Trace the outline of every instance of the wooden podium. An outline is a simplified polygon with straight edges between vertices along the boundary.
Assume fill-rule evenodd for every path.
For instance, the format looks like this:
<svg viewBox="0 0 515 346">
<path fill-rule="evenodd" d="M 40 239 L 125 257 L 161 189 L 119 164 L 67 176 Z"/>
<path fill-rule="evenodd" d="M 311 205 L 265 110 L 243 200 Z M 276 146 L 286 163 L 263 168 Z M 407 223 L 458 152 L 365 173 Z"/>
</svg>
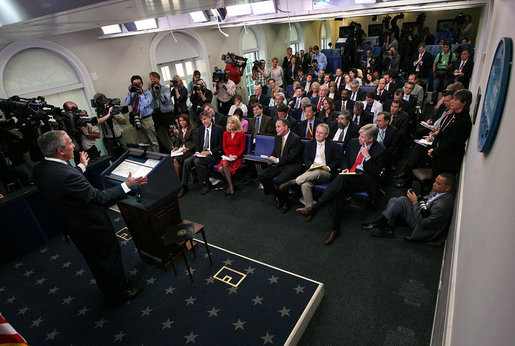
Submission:
<svg viewBox="0 0 515 346">
<path fill-rule="evenodd" d="M 171 269 L 171 248 L 164 245 L 163 237 L 165 227 L 178 225 L 182 220 L 177 195 L 181 187 L 181 183 L 176 173 L 170 156 L 152 152 L 144 152 L 140 150 L 130 150 L 123 155 L 114 163 L 102 173 L 103 182 L 105 186 L 111 186 L 123 182 L 129 169 L 135 177 L 140 176 L 135 174 L 132 170 L 144 173 L 148 179 L 148 183 L 134 189 L 127 198 L 118 202 L 118 206 L 136 246 L 141 259 L 145 262 L 154 264 L 167 271 Z"/>
</svg>

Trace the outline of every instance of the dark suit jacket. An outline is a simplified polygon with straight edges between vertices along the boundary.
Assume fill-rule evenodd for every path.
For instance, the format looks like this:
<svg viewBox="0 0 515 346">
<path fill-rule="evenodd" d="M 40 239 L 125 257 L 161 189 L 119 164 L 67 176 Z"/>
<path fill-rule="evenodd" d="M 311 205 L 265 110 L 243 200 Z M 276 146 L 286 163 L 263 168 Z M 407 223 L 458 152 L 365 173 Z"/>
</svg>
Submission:
<svg viewBox="0 0 515 346">
<path fill-rule="evenodd" d="M 223 136 L 224 128 L 215 124 L 211 124 L 212 128 L 210 135 L 210 150 L 213 156 L 221 156 L 223 149 Z M 203 125 L 199 127 L 197 137 L 197 144 L 196 151 L 199 152 L 203 151 L 205 132 L 205 128 Z"/>
<path fill-rule="evenodd" d="M 366 94 L 364 90 L 358 89 L 355 102 L 356 101 L 365 101 Z M 352 99 L 352 91 L 350 94 L 350 99 Z"/>
<path fill-rule="evenodd" d="M 328 117 L 326 118 L 324 113 L 322 111 L 318 113 L 317 119 L 321 121 L 319 122 L 329 124 L 335 120 L 336 120 L 338 116 L 338 112 L 336 111 L 332 111 L 330 112 Z"/>
<path fill-rule="evenodd" d="M 295 106 L 297 102 L 297 98 L 295 97 L 293 97 L 287 101 L 289 102 L 287 103 L 291 110 L 295 109 Z M 303 98 L 300 98 L 299 101 L 299 107 L 297 108 L 300 108 L 300 100 Z"/>
<path fill-rule="evenodd" d="M 287 85 L 292 85 L 300 67 L 298 63 L 295 67 L 292 73 L 292 66 L 289 64 L 285 69 L 286 77 L 286 81 Z"/>
<path fill-rule="evenodd" d="M 220 126 L 225 129 L 227 121 L 227 116 L 215 111 L 214 118 L 214 122 L 215 124 Z"/>
<path fill-rule="evenodd" d="M 343 143 L 343 147 L 344 151 L 347 148 L 348 144 L 352 138 L 356 138 L 359 137 L 359 129 L 360 129 L 359 125 L 351 121 L 348 126 L 349 126 L 345 135 L 345 136 L 341 142 Z M 333 122 L 329 124 L 330 129 L 329 138 L 334 141 L 334 137 L 338 130 L 338 126 L 337 121 Z"/>
<path fill-rule="evenodd" d="M 398 129 L 398 138 L 402 140 L 407 139 L 409 128 L 409 114 L 401 110 L 398 114 L 398 115 L 394 117 L 393 121 L 391 121 L 391 125 L 394 126 Z"/>
<path fill-rule="evenodd" d="M 440 130 L 433 141 L 432 148 L 434 149 L 432 154 L 433 158 L 433 175 L 435 176 L 440 173 L 445 172 L 455 173 L 459 171 L 465 150 L 465 144 L 469 137 L 472 125 L 470 117 L 468 113 L 464 112 L 454 114 L 447 126 L 447 121 L 443 121 Z"/>
<path fill-rule="evenodd" d="M 354 101 L 350 100 L 347 100 L 345 109 L 346 109 L 352 112 L 353 110 L 354 105 Z M 341 99 L 337 101 L 335 101 L 335 109 L 336 111 L 340 111 L 342 109 L 342 105 L 343 101 Z"/>
<path fill-rule="evenodd" d="M 101 241 L 104 236 L 109 237 L 109 232 L 113 233 L 113 227 L 110 219 L 106 212 L 106 206 L 118 200 L 125 198 L 125 193 L 120 185 L 103 190 L 99 190 L 93 187 L 85 177 L 80 168 L 53 161 L 44 160 L 37 163 L 34 168 L 34 181 L 47 203 L 48 207 L 54 211 L 58 222 L 61 226 L 63 231 L 71 236 L 75 243 L 79 242 L 78 246 L 86 242 L 86 247 L 96 240 Z"/>
<path fill-rule="evenodd" d="M 192 151 L 196 148 L 197 140 L 197 133 L 198 129 L 194 126 L 190 126 L 187 130 L 184 136 L 183 135 L 182 131 L 180 129 L 177 138 L 176 147 L 179 147 L 183 145 L 191 151 Z"/>
<path fill-rule="evenodd" d="M 380 174 L 384 167 L 384 153 L 385 149 L 383 145 L 375 141 L 371 145 L 369 152 L 371 156 L 370 159 L 363 163 L 363 176 L 369 187 L 369 191 L 375 191 L 377 186 L 379 185 Z M 358 137 L 350 140 L 347 148 L 344 153 L 341 166 L 342 170 L 351 168 L 355 162 L 361 147 Z"/>
<path fill-rule="evenodd" d="M 325 154 L 326 164 L 330 169 L 330 173 L 333 177 L 337 174 L 337 170 L 341 163 L 341 158 L 339 146 L 328 138 L 325 141 Z M 316 153 L 317 147 L 317 141 L 313 138 L 306 144 L 304 152 L 304 169 L 306 170 L 310 168 L 314 161 Z"/>
<path fill-rule="evenodd" d="M 308 66 L 310 63 L 309 55 L 307 54 L 303 54 L 305 55 L 301 57 L 299 56 L 298 60 L 299 64 L 305 72 L 308 70 Z"/>
<path fill-rule="evenodd" d="M 446 193 L 434 199 L 428 207 L 429 214 L 425 216 L 418 218 L 412 233 L 409 237 L 410 240 L 419 241 L 430 241 L 443 242 L 445 239 L 445 235 L 448 229 L 453 210 L 454 202 L 454 194 L 450 193 Z M 416 216 L 422 215 L 420 205 L 419 203 L 412 203 L 412 207 Z M 425 199 L 427 201 L 427 195 Z"/>
<path fill-rule="evenodd" d="M 306 138 L 307 132 L 308 122 L 309 121 L 305 120 L 297 124 L 296 132 L 298 136 L 302 138 Z M 313 135 L 314 136 L 316 129 L 316 128 L 320 122 L 315 116 L 313 123 L 313 129 L 312 127 Z"/>
<path fill-rule="evenodd" d="M 288 165 L 298 166 L 294 169 L 299 170 L 302 164 L 301 162 L 302 156 L 302 145 L 300 137 L 295 134 L 294 132 L 290 131 L 287 139 L 285 143 L 283 151 L 283 155 L 281 157 L 281 152 L 282 136 L 275 136 L 274 143 L 274 148 L 270 156 L 273 156 L 279 158 L 279 162 L 276 167 L 280 167 Z"/>
<path fill-rule="evenodd" d="M 268 106 L 270 102 L 270 97 L 266 95 L 262 94 L 261 94 L 258 99 L 258 101 L 261 105 L 265 106 L 269 107 Z M 256 95 L 252 95 L 251 97 L 257 97 Z M 252 111 L 251 109 L 248 110 Z"/>
<path fill-rule="evenodd" d="M 465 64 L 462 69 L 462 73 L 464 73 L 464 76 L 457 77 L 457 81 L 461 82 L 467 90 L 473 70 L 474 62 L 469 58 Z M 459 60 L 454 62 L 452 66 L 452 72 L 454 72 L 454 70 L 458 70 L 461 63 L 461 59 Z"/>
<path fill-rule="evenodd" d="M 358 124 L 360 128 L 365 125 L 373 123 L 373 114 L 370 113 L 364 110 L 360 117 L 359 122 Z M 354 120 L 355 114 L 353 114 L 353 122 Z"/>
<path fill-rule="evenodd" d="M 395 150 L 398 140 L 398 129 L 395 127 L 390 125 L 386 128 L 385 137 L 382 143 L 386 150 L 386 154 L 390 154 Z"/>
<path fill-rule="evenodd" d="M 378 91 L 376 87 L 375 95 L 376 94 L 375 98 L 381 103 L 384 105 L 387 101 L 393 98 L 392 96 L 393 94 L 386 90 L 384 90 L 381 92 L 381 96 L 378 95 Z"/>
<path fill-rule="evenodd" d="M 288 126 L 291 131 L 295 132 L 295 130 L 297 126 L 297 121 L 290 115 L 289 114 L 286 120 L 288 121 Z M 270 130 L 269 128 L 269 133 L 275 135 L 276 133 L 275 126 L 271 126 Z M 278 117 L 276 117 L 272 119 L 272 124 L 275 124 L 278 119 Z"/>
<path fill-rule="evenodd" d="M 259 131 L 256 133 L 270 133 L 270 129 L 274 127 L 271 118 L 265 115 L 262 115 L 262 117 Z M 249 120 L 248 132 L 253 134 L 256 126 L 256 118 L 254 117 Z"/>
<path fill-rule="evenodd" d="M 317 109 L 318 103 L 320 99 L 320 97 L 315 97 L 311 99 L 311 103 L 315 108 L 315 112 Z M 323 99 L 322 102 L 323 104 Z M 322 104 L 321 107 L 322 109 Z"/>
<path fill-rule="evenodd" d="M 421 74 L 421 78 L 426 78 L 428 77 L 428 73 L 430 68 L 432 69 L 433 63 L 433 58 L 431 54 L 429 52 L 425 51 L 422 57 L 422 64 L 419 69 L 421 70 L 417 72 Z M 416 66 L 413 66 L 413 63 L 418 60 L 419 56 L 419 52 L 417 50 L 417 52 L 413 54 L 411 59 L 410 60 L 410 65 L 411 73 L 416 73 Z"/>
</svg>

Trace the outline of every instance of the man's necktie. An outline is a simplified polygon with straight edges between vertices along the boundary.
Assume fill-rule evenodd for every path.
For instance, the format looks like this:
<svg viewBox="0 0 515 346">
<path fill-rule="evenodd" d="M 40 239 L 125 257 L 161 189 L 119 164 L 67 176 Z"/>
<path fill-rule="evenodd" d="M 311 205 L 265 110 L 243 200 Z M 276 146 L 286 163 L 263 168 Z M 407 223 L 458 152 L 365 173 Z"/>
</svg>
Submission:
<svg viewBox="0 0 515 346">
<path fill-rule="evenodd" d="M 256 133 L 260 133 L 260 127 L 261 117 L 257 117 L 256 119 L 255 130 L 254 132 Z"/>
<path fill-rule="evenodd" d="M 461 73 L 462 70 L 464 65 L 464 61 L 462 61 L 459 67 L 459 72 Z"/>
<path fill-rule="evenodd" d="M 371 112 L 372 106 L 373 105 L 367 104 L 366 108 L 364 109 L 368 112 Z"/>
<path fill-rule="evenodd" d="M 384 142 L 385 132 L 385 130 L 380 130 L 379 142 L 382 143 Z"/>
<path fill-rule="evenodd" d="M 322 143 L 318 143 L 318 148 L 320 156 L 321 159 L 323 164 L 325 165 L 326 163 L 325 153 L 324 149 L 322 145 Z"/>
<path fill-rule="evenodd" d="M 341 129 L 340 136 L 339 134 L 338 141 L 343 141 L 344 137 L 344 135 L 345 129 Z"/>
<path fill-rule="evenodd" d="M 357 124 L 359 125 L 359 119 L 358 115 L 355 115 L 353 121 Z"/>
<path fill-rule="evenodd" d="M 356 101 L 356 93 L 352 93 L 352 95 L 351 100 Z"/>
<path fill-rule="evenodd" d="M 317 110 L 320 110 L 321 109 L 321 105 L 322 105 L 323 100 L 320 96 L 319 101 L 317 106 Z"/>
<path fill-rule="evenodd" d="M 204 151 L 208 149 L 209 145 L 210 137 L 208 128 L 206 128 L 205 133 L 204 144 L 203 149 Z"/>
<path fill-rule="evenodd" d="M 308 139 L 312 138 L 312 133 L 313 133 L 312 129 L 312 125 L 311 122 L 308 122 L 308 131 L 306 136 Z"/>
<path fill-rule="evenodd" d="M 300 106 L 300 98 L 297 98 L 296 101 L 295 105 L 295 109 L 298 109 Z"/>
<path fill-rule="evenodd" d="M 284 149 L 285 139 L 284 141 L 284 136 L 282 136 L 281 149 L 280 156 L 282 157 Z"/>
<path fill-rule="evenodd" d="M 138 112 L 139 100 L 139 96 L 140 95 L 136 94 L 133 106 L 133 112 Z"/>
<path fill-rule="evenodd" d="M 349 171 L 351 172 L 355 172 L 357 166 L 360 165 L 363 160 L 364 157 L 360 150 L 355 162 Z"/>
</svg>

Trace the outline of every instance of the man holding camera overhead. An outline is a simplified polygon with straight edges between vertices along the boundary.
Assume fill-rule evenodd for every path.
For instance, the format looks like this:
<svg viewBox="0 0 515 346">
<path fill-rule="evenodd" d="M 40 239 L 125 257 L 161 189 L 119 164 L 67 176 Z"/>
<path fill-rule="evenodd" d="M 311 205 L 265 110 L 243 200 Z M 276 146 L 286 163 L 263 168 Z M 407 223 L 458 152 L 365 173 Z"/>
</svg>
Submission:
<svg viewBox="0 0 515 346">
<path fill-rule="evenodd" d="M 213 94 L 217 96 L 218 102 L 217 104 L 219 112 L 223 114 L 223 115 L 227 115 L 230 108 L 232 104 L 232 97 L 234 96 L 236 87 L 235 83 L 229 78 L 231 73 L 230 69 L 226 69 L 224 76 L 223 81 L 217 82 L 214 83 L 215 92 Z"/>
<path fill-rule="evenodd" d="M 171 99 L 170 88 L 160 84 L 160 75 L 156 72 L 151 72 L 149 75 L 150 80 L 148 88 L 152 96 L 152 106 L 153 110 L 152 117 L 154 124 L 157 138 L 160 145 L 163 148 L 169 153 L 173 147 L 169 132 L 169 126 L 174 124 L 173 109 L 174 105 Z"/>
<path fill-rule="evenodd" d="M 132 106 L 132 110 L 130 114 L 130 122 L 140 133 L 142 140 L 150 145 L 150 150 L 154 152 L 159 152 L 159 147 L 153 120 L 152 117 L 153 112 L 152 103 L 153 100 L 151 92 L 147 90 L 143 90 L 143 85 L 142 78 L 138 75 L 131 76 L 131 84 L 128 88 L 130 93 L 126 96 L 124 101 L 126 105 Z"/>
</svg>

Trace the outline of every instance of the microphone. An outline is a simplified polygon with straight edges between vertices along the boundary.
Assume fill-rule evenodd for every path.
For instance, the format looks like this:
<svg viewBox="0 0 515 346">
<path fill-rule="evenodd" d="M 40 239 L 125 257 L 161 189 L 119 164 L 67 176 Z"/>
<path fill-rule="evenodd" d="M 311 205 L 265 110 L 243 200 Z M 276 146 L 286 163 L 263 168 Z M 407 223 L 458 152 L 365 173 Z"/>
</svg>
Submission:
<svg viewBox="0 0 515 346">
<path fill-rule="evenodd" d="M 139 148 L 148 149 L 150 146 L 150 144 L 144 143 L 129 143 L 128 142 L 127 147 L 134 148 Z"/>
</svg>

